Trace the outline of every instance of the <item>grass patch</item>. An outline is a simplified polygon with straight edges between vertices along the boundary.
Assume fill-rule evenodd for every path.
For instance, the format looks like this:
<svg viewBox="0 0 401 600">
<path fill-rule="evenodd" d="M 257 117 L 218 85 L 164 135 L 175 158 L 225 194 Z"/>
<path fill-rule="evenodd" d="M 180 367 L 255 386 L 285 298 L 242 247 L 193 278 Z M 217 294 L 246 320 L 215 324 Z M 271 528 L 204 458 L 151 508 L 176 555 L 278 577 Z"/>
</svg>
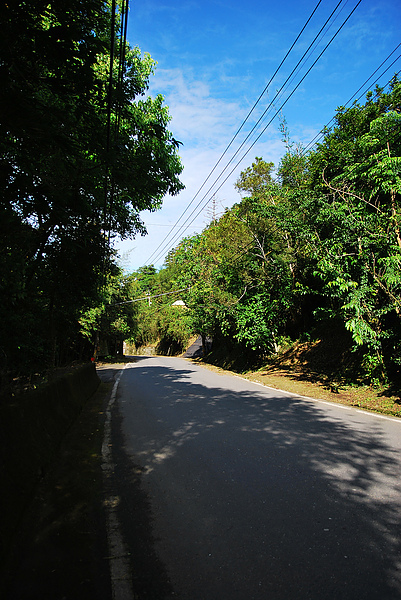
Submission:
<svg viewBox="0 0 401 600">
<path fill-rule="evenodd" d="M 290 392 L 299 395 L 355 407 L 387 415 L 401 417 L 401 406 L 400 397 L 391 394 L 387 388 L 361 385 L 340 385 L 329 382 L 324 375 L 315 374 L 313 380 L 309 377 L 303 377 L 301 373 L 290 372 L 283 370 L 266 368 L 255 371 L 250 371 L 244 376 L 249 380 L 258 382 L 270 387 Z"/>
<path fill-rule="evenodd" d="M 274 356 L 258 364 L 256 360 L 235 348 L 220 346 L 214 349 L 205 359 L 210 368 L 223 369 L 241 374 L 248 379 L 276 389 L 280 389 L 298 395 L 342 404 L 391 416 L 401 417 L 401 400 L 400 391 L 393 386 L 380 386 L 366 385 L 363 381 L 358 354 L 352 351 L 352 340 L 349 333 L 340 329 L 331 329 L 327 327 L 312 339 L 304 342 L 297 341 Z"/>
</svg>

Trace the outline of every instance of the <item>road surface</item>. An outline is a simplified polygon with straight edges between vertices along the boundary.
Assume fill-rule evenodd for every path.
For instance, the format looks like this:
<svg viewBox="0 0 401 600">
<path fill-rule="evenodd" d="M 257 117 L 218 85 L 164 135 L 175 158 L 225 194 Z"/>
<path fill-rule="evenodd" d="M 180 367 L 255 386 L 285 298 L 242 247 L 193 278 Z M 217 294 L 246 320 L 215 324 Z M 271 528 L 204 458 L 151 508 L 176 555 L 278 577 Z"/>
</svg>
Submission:
<svg viewBox="0 0 401 600">
<path fill-rule="evenodd" d="M 215 372 L 186 360 L 167 357 L 138 357 L 122 371 L 113 406 L 109 407 L 111 421 L 110 438 L 105 440 L 110 451 L 110 503 L 113 511 L 109 521 L 111 543 L 123 573 L 114 572 L 114 598 L 179 598 L 183 600 L 393 600 L 401 598 L 400 518 L 401 514 L 401 421 L 327 403 L 303 399 L 232 376 Z M 131 581 L 124 590 L 118 582 L 125 579 Z"/>
</svg>

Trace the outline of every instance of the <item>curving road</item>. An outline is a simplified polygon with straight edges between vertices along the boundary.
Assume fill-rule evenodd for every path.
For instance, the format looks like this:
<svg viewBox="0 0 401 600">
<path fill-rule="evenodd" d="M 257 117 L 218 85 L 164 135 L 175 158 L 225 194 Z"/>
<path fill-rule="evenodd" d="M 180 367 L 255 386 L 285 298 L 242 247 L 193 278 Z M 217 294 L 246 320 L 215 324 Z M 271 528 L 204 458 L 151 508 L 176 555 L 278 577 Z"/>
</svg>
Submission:
<svg viewBox="0 0 401 600">
<path fill-rule="evenodd" d="M 369 600 L 401 599 L 400 519 L 401 515 L 401 421 L 378 416 L 345 407 L 299 398 L 228 375 L 219 374 L 183 359 L 160 357 L 139 357 L 122 372 L 112 413 L 111 443 L 113 467 L 112 486 L 129 578 L 132 583 L 131 592 L 115 587 L 114 598 L 178 598 L 182 600 Z"/>
</svg>

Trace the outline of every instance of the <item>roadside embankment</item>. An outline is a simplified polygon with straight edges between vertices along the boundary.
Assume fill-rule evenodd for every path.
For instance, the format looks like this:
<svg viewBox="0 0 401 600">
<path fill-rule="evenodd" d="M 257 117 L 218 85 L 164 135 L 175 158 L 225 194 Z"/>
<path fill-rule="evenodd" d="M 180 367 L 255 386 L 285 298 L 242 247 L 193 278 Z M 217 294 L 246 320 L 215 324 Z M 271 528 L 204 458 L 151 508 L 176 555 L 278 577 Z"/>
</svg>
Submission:
<svg viewBox="0 0 401 600">
<path fill-rule="evenodd" d="M 259 382 L 266 386 L 284 390 L 297 395 L 328 401 L 379 413 L 385 415 L 401 417 L 401 404 L 400 385 L 395 383 L 371 384 L 364 382 L 359 372 L 357 357 L 343 338 L 330 331 L 325 337 L 313 339 L 308 342 L 295 341 L 287 349 L 268 359 L 254 363 L 248 361 L 245 353 L 228 349 L 223 346 L 216 348 L 202 361 L 210 367 L 236 373 L 251 380 Z"/>
<path fill-rule="evenodd" d="M 80 413 L 85 403 L 96 391 L 100 383 L 94 364 L 86 364 L 67 373 L 48 384 L 30 393 L 4 401 L 0 407 L 0 488 L 2 492 L 0 498 L 0 564 L 3 560 L 9 544 L 17 528 L 24 510 L 32 498 L 37 485 L 51 464 L 63 438 Z"/>
</svg>

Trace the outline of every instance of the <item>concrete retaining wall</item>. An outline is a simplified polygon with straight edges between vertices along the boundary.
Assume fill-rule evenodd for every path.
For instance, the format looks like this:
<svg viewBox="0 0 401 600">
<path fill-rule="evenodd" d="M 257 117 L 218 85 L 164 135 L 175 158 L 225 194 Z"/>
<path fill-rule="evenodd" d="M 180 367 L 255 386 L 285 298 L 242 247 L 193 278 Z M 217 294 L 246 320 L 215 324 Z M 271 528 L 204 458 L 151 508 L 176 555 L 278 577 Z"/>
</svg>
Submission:
<svg viewBox="0 0 401 600">
<path fill-rule="evenodd" d="M 94 364 L 87 364 L 66 374 L 42 388 L 18 398 L 0 407 L 0 562 L 4 558 L 7 547 L 17 527 L 24 509 L 32 498 L 37 484 L 52 462 L 64 436 L 79 414 L 86 401 L 94 394 L 100 383 Z"/>
</svg>

